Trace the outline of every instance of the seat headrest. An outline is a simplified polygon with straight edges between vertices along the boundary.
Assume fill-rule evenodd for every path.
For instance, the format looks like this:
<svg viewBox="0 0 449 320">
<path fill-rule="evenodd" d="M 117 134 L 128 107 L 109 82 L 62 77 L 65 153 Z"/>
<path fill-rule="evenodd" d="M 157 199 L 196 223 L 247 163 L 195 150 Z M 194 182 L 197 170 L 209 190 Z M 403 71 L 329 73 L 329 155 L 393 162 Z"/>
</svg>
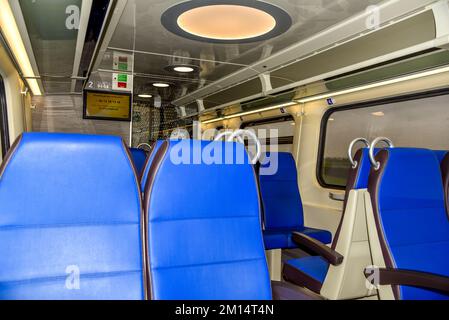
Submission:
<svg viewBox="0 0 449 320">
<path fill-rule="evenodd" d="M 439 205 L 443 204 L 444 196 L 442 190 L 442 182 L 440 166 L 436 157 L 433 151 L 425 149 L 401 148 L 381 150 L 376 157 L 381 164 L 381 169 L 377 172 L 371 168 L 370 183 L 374 181 L 376 175 L 381 175 L 380 184 L 379 195 L 382 206 L 386 209 L 393 209 L 399 207 L 404 208 L 408 207 L 413 208 L 417 206 Z"/>
<path fill-rule="evenodd" d="M 144 295 L 141 226 L 141 208 L 140 189 L 127 146 L 120 137 L 69 134 L 25 133 L 17 140 L 4 163 L 0 175 L 0 255 L 5 258 L 0 260 L 0 283 L 4 283 L 0 289 L 0 297 L 24 299 L 142 299 Z M 80 290 L 68 290 L 64 285 L 69 268 L 80 271 Z"/>
<path fill-rule="evenodd" d="M 148 221 L 150 278 L 152 286 L 152 298 L 157 299 L 238 299 L 271 299 L 271 292 L 268 272 L 264 251 L 260 221 L 259 200 L 255 174 L 243 144 L 224 142 L 181 140 L 183 141 L 167 141 L 161 146 L 152 163 L 145 192 L 145 204 Z"/>
<path fill-rule="evenodd" d="M 266 169 L 267 168 L 271 168 L 274 170 L 267 175 L 261 174 L 268 179 L 272 178 L 278 180 L 297 180 L 297 170 L 295 160 L 292 154 L 287 152 L 267 152 L 264 156 L 261 162 L 260 168 Z M 291 174 L 294 172 L 296 174 Z"/>
</svg>

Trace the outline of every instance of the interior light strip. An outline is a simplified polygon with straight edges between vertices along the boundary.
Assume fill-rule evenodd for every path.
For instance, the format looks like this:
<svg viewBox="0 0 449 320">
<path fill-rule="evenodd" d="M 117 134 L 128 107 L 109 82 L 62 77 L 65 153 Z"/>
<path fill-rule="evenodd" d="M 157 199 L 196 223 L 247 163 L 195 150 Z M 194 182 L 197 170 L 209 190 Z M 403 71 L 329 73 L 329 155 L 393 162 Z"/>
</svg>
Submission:
<svg viewBox="0 0 449 320">
<path fill-rule="evenodd" d="M 393 79 L 378 82 L 370 84 L 338 91 L 302 98 L 296 101 L 299 103 L 306 103 L 329 98 L 334 97 L 366 90 L 408 81 L 439 74 L 449 72 L 449 66 L 418 73 L 400 77 Z"/>
<path fill-rule="evenodd" d="M 23 76 L 26 78 L 31 77 L 32 78 L 26 80 L 34 96 L 35 95 L 42 95 L 42 93 L 39 86 L 25 47 L 16 22 L 9 3 L 8 0 L 0 0 L 0 28 L 12 53 L 20 68 Z"/>
<path fill-rule="evenodd" d="M 295 102 L 289 102 L 287 103 L 279 104 L 267 107 L 260 109 L 242 112 L 221 117 L 209 120 L 203 121 L 201 122 L 204 124 L 208 124 L 220 121 L 227 120 L 235 118 L 244 116 L 258 113 L 277 109 L 281 108 L 286 107 L 292 106 L 296 104 Z"/>
</svg>

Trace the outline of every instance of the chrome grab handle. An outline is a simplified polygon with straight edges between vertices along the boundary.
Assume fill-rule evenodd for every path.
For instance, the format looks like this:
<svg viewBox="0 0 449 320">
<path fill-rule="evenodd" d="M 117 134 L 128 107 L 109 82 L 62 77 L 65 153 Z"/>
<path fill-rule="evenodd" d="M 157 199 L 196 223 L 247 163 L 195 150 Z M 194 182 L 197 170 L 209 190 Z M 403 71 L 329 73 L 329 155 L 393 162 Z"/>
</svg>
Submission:
<svg viewBox="0 0 449 320">
<path fill-rule="evenodd" d="M 262 152 L 262 146 L 259 139 L 258 138 L 255 133 L 249 130 L 246 130 L 240 129 L 234 132 L 230 131 L 226 131 L 219 134 L 215 137 L 214 141 L 220 141 L 224 137 L 226 141 L 231 142 L 235 140 L 233 139 L 237 139 L 240 143 L 244 144 L 244 140 L 242 136 L 246 135 L 250 137 L 255 141 L 256 145 L 256 149 L 257 151 L 255 156 L 251 161 L 252 164 L 256 164 L 259 159 L 260 159 Z M 225 137 L 229 136 L 227 139 Z"/>
<path fill-rule="evenodd" d="M 262 148 L 260 140 L 258 138 L 255 133 L 249 130 L 246 130 L 240 129 L 236 131 L 235 131 L 233 135 L 230 137 L 228 141 L 232 141 L 235 137 L 239 137 L 243 140 L 244 139 L 240 137 L 246 135 L 247 135 L 253 139 L 255 141 L 256 145 L 256 154 L 252 160 L 252 164 L 256 164 L 260 158 L 262 154 Z"/>
<path fill-rule="evenodd" d="M 348 156 L 351 163 L 353 169 L 357 168 L 358 164 L 358 162 L 353 160 L 352 153 L 354 147 L 358 142 L 362 142 L 363 143 L 369 148 L 370 146 L 369 142 L 367 139 L 363 138 L 358 138 L 354 140 L 353 140 L 350 145 L 348 151 Z"/>
<path fill-rule="evenodd" d="M 234 134 L 234 132 L 230 131 L 226 131 L 219 134 L 215 137 L 214 141 L 219 141 L 224 138 L 225 138 L 225 141 L 232 141 L 234 138 L 231 139 L 231 138 Z M 240 137 L 237 137 L 240 143 L 244 144 L 244 143 L 243 139 L 239 136 Z M 229 137 L 229 138 L 226 137 L 230 136 Z"/>
<path fill-rule="evenodd" d="M 386 143 L 389 148 L 394 148 L 394 144 L 393 143 L 389 138 L 383 137 L 378 137 L 372 142 L 370 147 L 369 154 L 370 161 L 373 167 L 376 171 L 380 169 L 380 162 L 376 162 L 374 154 L 375 146 L 381 142 L 382 142 Z"/>
<path fill-rule="evenodd" d="M 148 148 L 150 151 L 152 147 L 147 143 L 142 143 L 138 145 L 137 148 L 138 149 L 144 149 L 141 147 L 145 147 L 144 146 Z"/>
<path fill-rule="evenodd" d="M 345 194 L 338 194 L 331 192 L 329 194 L 329 198 L 332 200 L 340 202 L 344 202 L 345 196 Z"/>
</svg>

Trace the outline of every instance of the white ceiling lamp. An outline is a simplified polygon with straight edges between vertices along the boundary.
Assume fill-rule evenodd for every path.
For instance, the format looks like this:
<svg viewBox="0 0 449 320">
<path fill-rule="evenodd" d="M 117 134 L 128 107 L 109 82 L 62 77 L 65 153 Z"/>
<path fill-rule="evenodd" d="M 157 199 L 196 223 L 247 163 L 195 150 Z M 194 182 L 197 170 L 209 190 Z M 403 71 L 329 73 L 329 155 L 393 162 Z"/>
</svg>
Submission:
<svg viewBox="0 0 449 320">
<path fill-rule="evenodd" d="M 20 68 L 23 75 L 27 80 L 28 85 L 34 95 L 39 96 L 42 94 L 29 58 L 22 39 L 16 22 L 9 3 L 7 0 L 0 0 L 0 28 L 12 53 Z"/>
<path fill-rule="evenodd" d="M 385 116 L 385 113 L 381 111 L 377 112 L 373 112 L 372 115 L 377 117 L 381 117 Z"/>
<path fill-rule="evenodd" d="M 152 95 L 150 94 L 139 94 L 138 97 L 146 99 L 152 98 Z"/>
<path fill-rule="evenodd" d="M 439 68 L 417 73 L 388 80 L 373 83 L 361 86 L 338 91 L 307 97 L 297 100 L 297 102 L 302 103 L 306 103 L 321 100 L 352 93 L 359 92 L 365 90 L 377 88 L 389 85 L 396 84 L 412 80 L 414 80 L 430 76 L 441 74 L 449 71 L 449 66 Z"/>
<path fill-rule="evenodd" d="M 168 83 L 153 83 L 153 86 L 159 88 L 166 88 L 170 86 Z"/>
<path fill-rule="evenodd" d="M 187 66 L 176 66 L 172 69 L 175 71 L 181 73 L 190 73 L 194 71 L 195 69 L 191 67 Z"/>
<path fill-rule="evenodd" d="M 279 104 L 259 109 L 250 111 L 242 112 L 221 117 L 204 121 L 202 121 L 203 124 L 207 124 L 225 120 L 227 120 L 244 116 L 259 113 L 273 110 L 287 107 L 292 106 L 296 104 L 295 102 L 286 102 L 288 103 Z"/>
<path fill-rule="evenodd" d="M 193 0 L 180 3 L 170 8 L 164 12 L 161 18 L 162 22 L 166 29 L 180 36 L 194 40 L 221 43 L 242 43 L 266 40 L 279 35 L 287 31 L 292 26 L 292 20 L 288 13 L 282 9 L 266 2 L 254 0 L 252 1 L 240 1 L 236 0 L 232 1 L 221 0 L 213 1 Z"/>
</svg>

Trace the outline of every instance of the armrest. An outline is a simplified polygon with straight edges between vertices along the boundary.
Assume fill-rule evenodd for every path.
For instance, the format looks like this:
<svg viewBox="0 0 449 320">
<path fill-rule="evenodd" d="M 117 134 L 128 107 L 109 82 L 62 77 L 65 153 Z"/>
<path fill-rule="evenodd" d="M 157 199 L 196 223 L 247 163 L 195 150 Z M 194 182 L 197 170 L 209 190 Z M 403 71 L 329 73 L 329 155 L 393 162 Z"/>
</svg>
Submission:
<svg viewBox="0 0 449 320">
<path fill-rule="evenodd" d="M 342 264 L 344 257 L 340 254 L 330 248 L 319 241 L 304 234 L 297 232 L 293 232 L 292 236 L 292 240 L 301 248 L 305 248 L 306 250 L 311 251 L 316 254 L 317 254 L 325 259 L 331 264 L 335 266 L 338 266 Z"/>
<path fill-rule="evenodd" d="M 439 275 L 435 274 L 415 271 L 398 269 L 393 269 L 381 268 L 373 270 L 367 268 L 364 272 L 365 276 L 369 281 L 373 274 L 374 273 L 378 272 L 378 276 L 377 280 L 379 281 L 378 285 L 399 285 L 417 287 L 432 290 L 434 290 L 449 294 L 449 277 Z"/>
</svg>

